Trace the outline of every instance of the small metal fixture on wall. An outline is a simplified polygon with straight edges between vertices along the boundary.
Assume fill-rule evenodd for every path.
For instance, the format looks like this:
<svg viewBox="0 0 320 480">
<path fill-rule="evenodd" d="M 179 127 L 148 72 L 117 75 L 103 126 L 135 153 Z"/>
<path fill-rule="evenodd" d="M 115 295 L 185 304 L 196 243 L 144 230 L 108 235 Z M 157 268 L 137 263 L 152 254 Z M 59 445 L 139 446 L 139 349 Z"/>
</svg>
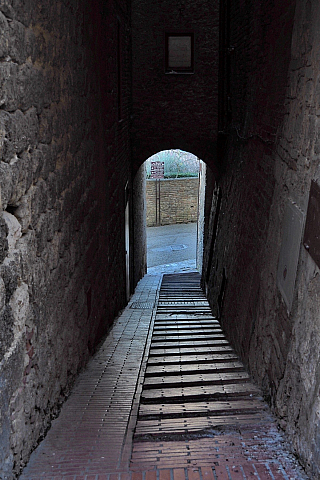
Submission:
<svg viewBox="0 0 320 480">
<path fill-rule="evenodd" d="M 157 227 L 161 225 L 160 211 L 161 199 L 160 201 L 161 193 L 160 182 L 164 177 L 164 162 L 156 161 L 152 162 L 151 163 L 151 178 L 156 179 L 155 184 L 156 192 L 155 190 L 156 206 L 156 217 L 155 221 Z"/>
</svg>

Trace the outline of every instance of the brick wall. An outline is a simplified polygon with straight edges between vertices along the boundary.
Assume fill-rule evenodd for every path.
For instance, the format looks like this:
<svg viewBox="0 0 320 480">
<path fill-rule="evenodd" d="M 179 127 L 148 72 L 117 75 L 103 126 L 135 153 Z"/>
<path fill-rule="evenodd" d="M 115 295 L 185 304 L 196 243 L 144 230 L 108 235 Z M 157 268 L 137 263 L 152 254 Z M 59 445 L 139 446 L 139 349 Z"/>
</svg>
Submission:
<svg viewBox="0 0 320 480">
<path fill-rule="evenodd" d="M 58 2 L 29 0 L 0 3 L 1 36 L 0 41 L 0 183 L 1 189 L 0 252 L 0 463 L 1 477 L 11 479 L 25 462 L 38 439 L 46 430 L 73 382 L 76 375 L 101 337 L 108 329 L 115 315 L 125 304 L 125 257 L 124 234 L 125 188 L 128 180 L 130 186 L 130 157 L 128 125 L 130 92 L 130 63 L 128 29 L 130 13 L 128 1 L 88 2 L 80 0 Z"/>
<path fill-rule="evenodd" d="M 269 217 L 272 205 L 276 179 L 275 156 L 277 133 L 282 124 L 285 111 L 285 97 L 290 56 L 291 34 L 293 26 L 294 2 L 287 1 L 280 6 L 271 1 L 265 3 L 263 7 L 253 2 L 242 2 L 233 5 L 226 15 L 229 19 L 230 38 L 225 38 L 220 47 L 228 54 L 229 65 L 225 75 L 229 90 L 229 99 L 225 104 L 226 110 L 221 112 L 220 122 L 224 129 L 222 133 L 225 138 L 224 164 L 225 172 L 218 181 L 220 193 L 216 192 L 213 203 L 216 208 L 220 208 L 219 219 L 212 215 L 210 235 L 205 250 L 206 261 L 204 267 L 204 278 L 208 278 L 207 287 L 213 308 L 217 311 L 217 300 L 224 295 L 223 324 L 242 357 L 248 362 L 252 330 L 255 324 L 256 311 L 259 294 L 259 281 L 261 270 L 262 254 L 266 247 Z M 221 291 L 222 284 L 226 288 L 225 293 Z"/>
<path fill-rule="evenodd" d="M 296 452 L 313 479 L 320 477 L 319 354 L 320 331 L 319 322 L 319 293 L 320 289 L 318 268 L 298 237 L 299 259 L 294 286 L 293 303 L 289 311 L 278 286 L 277 271 L 281 248 L 285 236 L 284 223 L 287 204 L 295 205 L 305 222 L 311 180 L 319 181 L 318 109 L 320 104 L 319 85 L 319 36 L 320 6 L 314 2 L 288 1 L 283 2 L 225 2 L 225 18 L 229 18 L 229 25 L 224 30 L 221 46 L 224 50 L 224 87 L 221 92 L 226 98 L 220 104 L 221 112 L 220 125 L 223 132 L 224 173 L 219 179 L 212 205 L 208 241 L 205 246 L 203 280 L 215 313 L 220 314 L 223 327 L 237 350 L 248 365 L 253 376 L 260 384 L 279 418 L 280 424 L 286 431 Z"/>
<path fill-rule="evenodd" d="M 217 137 L 218 89 L 218 54 L 219 32 L 219 2 L 196 0 L 182 3 L 178 0 L 165 0 L 160 3 L 147 0 L 132 0 L 133 99 L 132 141 L 135 172 L 149 156 L 166 149 L 181 149 L 196 155 L 214 168 L 216 157 L 215 149 Z M 165 32 L 194 32 L 195 61 L 194 72 L 190 74 L 165 74 Z"/>
<path fill-rule="evenodd" d="M 182 178 L 180 179 L 164 179 L 160 180 L 160 224 L 164 225 L 182 223 L 197 222 L 198 214 L 198 198 L 199 178 Z M 156 226 L 159 218 L 159 205 L 156 200 L 158 196 L 156 190 L 158 182 L 155 180 L 147 180 L 146 192 L 147 208 L 147 226 Z"/>
</svg>

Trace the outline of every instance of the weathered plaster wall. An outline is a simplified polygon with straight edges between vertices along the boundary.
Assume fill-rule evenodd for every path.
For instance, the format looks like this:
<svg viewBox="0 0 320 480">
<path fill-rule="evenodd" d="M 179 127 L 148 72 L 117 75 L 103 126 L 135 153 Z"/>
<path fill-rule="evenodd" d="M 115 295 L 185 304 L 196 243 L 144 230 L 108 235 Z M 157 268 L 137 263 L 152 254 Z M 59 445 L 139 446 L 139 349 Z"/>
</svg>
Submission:
<svg viewBox="0 0 320 480">
<path fill-rule="evenodd" d="M 132 138 L 134 165 L 135 170 L 148 158 L 159 151 L 176 148 L 191 152 L 214 167 L 216 156 L 218 101 L 218 54 L 219 32 L 219 1 L 197 0 L 182 3 L 178 0 L 164 0 L 160 2 L 152 2 L 148 0 L 132 0 L 133 101 Z M 195 36 L 195 59 L 194 74 L 165 74 L 165 32 L 193 31 Z"/>
<path fill-rule="evenodd" d="M 31 450 L 48 426 L 75 377 L 125 301 L 124 195 L 125 185 L 130 178 L 130 158 L 128 126 L 130 80 L 128 27 L 130 14 L 127 1 L 89 2 L 81 0 L 54 2 L 47 0 L 10 1 L 0 1 L 0 176 L 1 198 L 0 235 L 0 477 L 10 479 L 26 461 Z M 119 102 L 121 102 L 121 123 L 119 116 Z"/>
<path fill-rule="evenodd" d="M 313 478 L 320 478 L 320 377 L 319 270 L 302 243 L 302 238 L 297 236 L 299 256 L 292 307 L 289 312 L 278 287 L 277 272 L 281 246 L 285 236 L 285 210 L 289 201 L 306 218 L 311 179 L 320 183 L 318 130 L 320 97 L 319 81 L 320 7 L 316 2 L 298 0 L 282 2 L 238 2 L 239 11 L 234 4 L 230 11 L 231 52 L 229 77 L 231 110 L 225 116 L 226 135 L 225 162 L 225 173 L 218 181 L 220 192 L 216 191 L 205 253 L 204 277 L 211 302 L 231 340 L 264 390 L 304 465 Z"/>
</svg>

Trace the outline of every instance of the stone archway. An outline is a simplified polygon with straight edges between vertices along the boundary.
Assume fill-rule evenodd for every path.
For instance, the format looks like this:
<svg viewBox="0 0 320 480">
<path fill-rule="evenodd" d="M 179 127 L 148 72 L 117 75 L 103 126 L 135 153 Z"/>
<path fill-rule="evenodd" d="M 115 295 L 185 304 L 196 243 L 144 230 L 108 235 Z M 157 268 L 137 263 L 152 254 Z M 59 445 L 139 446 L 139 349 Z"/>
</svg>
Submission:
<svg viewBox="0 0 320 480">
<path fill-rule="evenodd" d="M 215 178 L 211 170 L 205 162 L 199 159 L 200 165 L 199 174 L 196 178 L 190 179 L 187 178 L 186 185 L 180 185 L 182 189 L 190 188 L 190 184 L 189 180 L 196 180 L 196 187 L 193 184 L 192 189 L 196 188 L 195 198 L 193 203 L 195 203 L 196 216 L 185 216 L 180 213 L 175 212 L 177 205 L 174 206 L 173 216 L 177 219 L 177 223 L 186 223 L 194 221 L 197 223 L 196 242 L 196 265 L 201 273 L 202 267 L 203 249 L 207 232 L 209 214 L 211 203 L 213 187 L 215 182 Z M 147 248 L 147 241 L 146 230 L 147 226 L 146 211 L 147 207 L 146 202 L 146 179 L 145 162 L 139 169 L 135 177 L 133 184 L 133 236 L 131 248 L 133 252 L 133 260 L 134 282 L 143 276 L 147 271 L 147 258 L 146 254 Z M 167 179 L 165 185 L 165 191 L 171 188 L 169 179 Z M 166 218 L 163 224 L 172 223 Z M 170 210 L 170 203 L 167 203 L 165 208 Z M 178 194 L 180 195 L 184 193 L 187 197 L 188 191 Z M 194 154 L 193 158 L 198 158 Z M 172 196 L 172 191 L 168 196 Z"/>
</svg>

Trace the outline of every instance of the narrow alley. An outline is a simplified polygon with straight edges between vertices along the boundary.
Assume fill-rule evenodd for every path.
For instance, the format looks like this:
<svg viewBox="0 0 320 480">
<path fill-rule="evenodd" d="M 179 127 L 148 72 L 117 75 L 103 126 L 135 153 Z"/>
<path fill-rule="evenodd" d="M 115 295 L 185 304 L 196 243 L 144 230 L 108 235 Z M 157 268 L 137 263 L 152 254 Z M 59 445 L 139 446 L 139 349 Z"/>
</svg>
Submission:
<svg viewBox="0 0 320 480">
<path fill-rule="evenodd" d="M 140 282 L 129 304 L 116 321 L 111 331 L 78 380 L 73 392 L 46 437 L 32 455 L 19 480 L 233 480 L 243 480 L 253 478 L 260 480 L 301 480 L 307 478 L 292 455 L 259 389 L 251 380 L 222 331 L 218 321 L 212 315 L 207 301 L 200 287 L 200 276 L 196 271 L 188 273 L 160 275 L 146 275 Z"/>
<path fill-rule="evenodd" d="M 0 0 L 0 480 L 36 479 L 111 480 L 287 480 L 320 480 L 320 2 L 309 0 Z M 150 262 L 147 227 L 167 229 L 174 217 L 176 223 L 193 222 L 196 246 L 190 258 L 191 246 L 181 234 L 174 234 L 169 245 L 151 245 L 155 261 Z M 187 157 L 195 158 L 198 173 L 181 169 Z M 174 172 L 166 151 L 176 151 Z M 175 258 L 163 259 L 168 251 Z"/>
</svg>

